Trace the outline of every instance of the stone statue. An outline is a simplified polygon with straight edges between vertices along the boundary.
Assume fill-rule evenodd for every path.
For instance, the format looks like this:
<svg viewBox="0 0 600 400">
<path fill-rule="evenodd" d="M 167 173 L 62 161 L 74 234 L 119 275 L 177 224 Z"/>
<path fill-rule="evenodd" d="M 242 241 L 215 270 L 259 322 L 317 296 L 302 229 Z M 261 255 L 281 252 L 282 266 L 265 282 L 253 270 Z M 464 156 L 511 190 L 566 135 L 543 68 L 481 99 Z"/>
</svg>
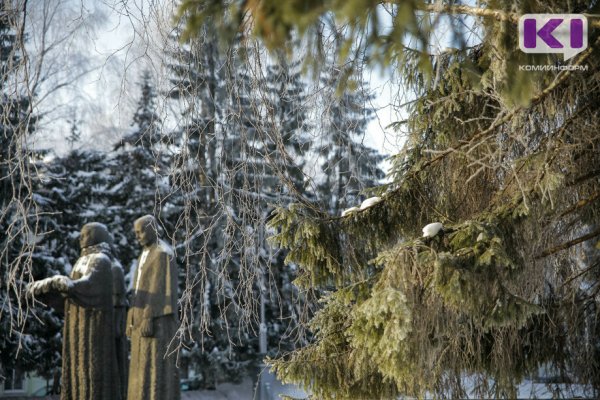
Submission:
<svg viewBox="0 0 600 400">
<path fill-rule="evenodd" d="M 63 333 L 61 400 L 109 400 L 120 399 L 119 390 L 119 381 L 116 375 L 114 320 L 112 263 L 110 256 L 110 235 L 104 225 L 99 223 L 90 223 L 83 226 L 80 237 L 81 255 L 71 272 L 70 278 L 65 276 L 56 276 L 32 283 L 29 289 L 34 295 L 45 294 L 53 291 L 61 293 L 65 298 L 65 317 Z"/>
<path fill-rule="evenodd" d="M 153 216 L 147 215 L 135 221 L 134 228 L 137 239 L 143 247 L 134 276 L 133 285 L 134 291 L 127 319 L 127 332 L 131 340 L 131 353 L 127 400 L 176 400 L 180 399 L 179 380 L 175 355 L 167 354 L 169 345 L 178 328 L 177 305 L 177 273 L 172 250 L 158 237 L 156 221 Z"/>
</svg>

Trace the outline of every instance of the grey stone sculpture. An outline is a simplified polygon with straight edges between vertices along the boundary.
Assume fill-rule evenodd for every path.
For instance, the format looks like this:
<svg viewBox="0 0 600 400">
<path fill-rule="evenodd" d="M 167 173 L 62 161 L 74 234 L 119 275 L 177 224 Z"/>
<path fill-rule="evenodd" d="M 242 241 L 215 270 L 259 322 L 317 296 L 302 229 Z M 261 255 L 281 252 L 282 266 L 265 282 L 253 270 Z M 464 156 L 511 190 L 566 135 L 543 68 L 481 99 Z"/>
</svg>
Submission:
<svg viewBox="0 0 600 400">
<path fill-rule="evenodd" d="M 127 400 L 176 400 L 180 399 L 179 380 L 175 355 L 168 353 L 169 344 L 176 332 L 178 326 L 177 307 L 177 272 L 171 248 L 158 238 L 156 222 L 152 216 L 147 215 L 135 221 L 134 228 L 137 239 L 143 247 L 133 281 L 134 292 L 127 318 L 127 332 L 131 339 L 131 353 Z"/>
<path fill-rule="evenodd" d="M 35 296 L 52 292 L 59 292 L 65 299 L 65 317 L 63 335 L 61 400 L 120 400 L 119 380 L 116 371 L 113 292 L 113 279 L 110 246 L 111 237 L 104 224 L 90 223 L 83 226 L 80 237 L 81 255 L 74 266 L 69 277 L 63 276 L 56 276 L 35 282 L 30 286 L 29 291 Z"/>
</svg>

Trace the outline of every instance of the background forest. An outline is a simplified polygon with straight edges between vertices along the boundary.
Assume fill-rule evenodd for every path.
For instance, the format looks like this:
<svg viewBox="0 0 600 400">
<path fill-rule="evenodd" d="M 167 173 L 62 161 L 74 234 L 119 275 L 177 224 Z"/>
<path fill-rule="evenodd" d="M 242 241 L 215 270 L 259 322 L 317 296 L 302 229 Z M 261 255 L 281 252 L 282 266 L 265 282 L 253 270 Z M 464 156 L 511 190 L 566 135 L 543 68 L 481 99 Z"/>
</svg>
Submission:
<svg viewBox="0 0 600 400">
<path fill-rule="evenodd" d="M 163 47 L 159 75 L 153 69 L 139 75 L 136 104 L 130 127 L 103 151 L 74 150 L 60 157 L 28 144 L 42 118 L 33 105 L 38 95 L 28 79 L 22 12 L 6 13 L 2 33 L 3 108 L 2 187 L 1 297 L 2 365 L 51 371 L 57 367 L 60 319 L 51 309 L 35 312 L 21 295 L 25 282 L 66 271 L 77 254 L 76 235 L 82 223 L 94 220 L 106 223 L 114 236 L 117 255 L 127 270 L 135 267 L 136 246 L 129 226 L 138 215 L 150 212 L 158 218 L 165 237 L 175 246 L 181 273 L 181 328 L 178 335 L 183 366 L 202 374 L 204 386 L 235 378 L 252 360 L 263 359 L 260 332 L 268 334 L 267 359 L 282 380 L 304 385 L 316 399 L 389 399 L 401 396 L 446 398 L 517 398 L 520 383 L 537 379 L 552 384 L 554 397 L 597 396 L 600 389 L 600 245 L 599 22 L 600 4 L 596 1 L 431 2 L 422 0 L 388 2 L 277 0 L 184 0 L 176 6 Z M 525 13 L 586 14 L 589 47 L 566 61 L 561 54 L 528 54 L 518 50 L 518 19 Z M 387 72 L 397 91 L 395 133 L 404 141 L 385 182 L 381 169 L 382 156 L 363 143 L 374 97 L 365 78 L 371 70 Z M 82 133 L 76 118 L 70 119 L 68 141 L 75 150 Z M 422 227 L 440 221 L 444 228 L 433 237 L 425 237 Z M 562 391 L 567 383 L 577 386 L 577 392 Z"/>
</svg>

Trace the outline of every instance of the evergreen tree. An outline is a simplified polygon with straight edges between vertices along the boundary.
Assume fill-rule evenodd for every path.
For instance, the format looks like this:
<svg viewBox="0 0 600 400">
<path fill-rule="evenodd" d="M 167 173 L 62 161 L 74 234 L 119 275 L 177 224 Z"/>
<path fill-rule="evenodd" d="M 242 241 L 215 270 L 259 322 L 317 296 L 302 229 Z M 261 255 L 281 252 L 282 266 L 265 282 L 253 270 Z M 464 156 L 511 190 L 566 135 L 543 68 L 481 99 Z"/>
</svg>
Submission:
<svg viewBox="0 0 600 400">
<path fill-rule="evenodd" d="M 169 98 L 176 100 L 181 108 L 181 122 L 179 132 L 175 134 L 174 144 L 180 146 L 179 163 L 183 164 L 187 162 L 194 163 L 193 167 L 177 166 L 182 175 L 176 175 L 180 188 L 189 183 L 198 191 L 199 200 L 205 203 L 204 208 L 214 207 L 216 193 L 214 187 L 218 170 L 216 133 L 220 119 L 218 104 L 222 104 L 224 95 L 222 81 L 223 74 L 220 67 L 223 62 L 223 58 L 216 45 L 216 38 L 208 23 L 202 38 L 179 46 L 179 32 L 175 32 L 171 40 L 178 44 L 169 56 L 168 64 L 172 75 L 170 79 L 171 86 L 167 94 Z"/>
<path fill-rule="evenodd" d="M 240 265 L 233 269 L 232 282 L 239 288 L 255 293 L 251 302 L 243 307 L 261 318 L 257 321 L 252 321 L 251 327 L 266 336 L 269 355 L 275 355 L 282 349 L 291 349 L 294 345 L 289 333 L 297 329 L 301 301 L 290 283 L 296 278 L 293 266 L 284 266 L 285 253 L 278 251 L 269 244 L 266 224 L 271 215 L 275 204 L 289 204 L 293 201 L 308 198 L 303 170 L 304 161 L 308 148 L 308 131 L 311 125 L 308 120 L 304 85 L 301 80 L 298 63 L 289 63 L 282 57 L 273 58 L 266 69 L 265 79 L 257 78 L 257 71 L 248 70 L 247 65 L 251 65 L 262 55 L 253 47 L 240 44 L 232 53 L 238 58 L 232 58 L 227 78 L 230 103 L 225 114 L 227 130 L 224 134 L 224 149 L 225 181 L 232 187 L 223 200 L 233 212 L 231 220 L 232 227 L 229 242 L 240 256 Z M 254 342 L 251 347 L 264 351 L 264 343 L 259 346 Z"/>
<path fill-rule="evenodd" d="M 232 301 L 238 309 L 234 311 L 237 315 L 230 321 L 242 328 L 235 334 L 246 337 L 244 343 L 250 356 L 257 354 L 259 349 L 258 335 L 262 329 L 264 335 L 266 326 L 259 327 L 260 322 L 256 320 L 261 304 L 261 293 L 267 289 L 259 282 L 264 282 L 269 259 L 264 247 L 265 237 L 262 227 L 268 214 L 268 203 L 274 201 L 278 193 L 271 190 L 277 183 L 275 173 L 269 166 L 269 145 L 264 125 L 260 118 L 263 111 L 256 80 L 245 67 L 251 56 L 251 51 L 241 40 L 234 45 L 226 76 L 228 101 L 224 106 L 225 128 L 222 133 L 223 147 L 221 158 L 223 168 L 220 174 L 220 180 L 223 187 L 223 204 L 229 212 L 224 223 L 225 236 L 223 244 L 226 251 L 221 253 L 220 262 L 227 267 L 228 272 L 225 278 L 229 287 L 237 289 L 227 301 Z"/>
<path fill-rule="evenodd" d="M 182 104 L 182 124 L 173 180 L 178 203 L 170 211 L 180 219 L 186 220 L 184 248 L 187 285 L 197 286 L 202 296 L 194 297 L 187 290 L 184 299 L 189 311 L 184 312 L 184 323 L 194 327 L 189 362 L 191 369 L 203 371 L 207 385 L 236 376 L 243 376 L 242 368 L 255 358 L 259 348 L 258 335 L 261 330 L 268 332 L 271 349 L 277 348 L 294 310 L 289 270 L 281 271 L 283 257 L 266 244 L 265 223 L 272 210 L 272 204 L 301 196 L 304 188 L 301 159 L 307 141 L 303 136 L 307 125 L 305 111 L 301 109 L 303 97 L 299 73 L 290 74 L 286 65 L 272 65 L 265 80 L 256 79 L 246 69 L 252 51 L 240 41 L 222 53 L 218 48 L 214 32 L 207 23 L 203 35 L 171 55 L 172 85 L 171 97 Z M 279 85 L 267 78 L 288 74 L 286 81 Z M 259 322 L 255 317 L 262 306 L 264 318 Z"/>
<path fill-rule="evenodd" d="M 132 118 L 131 128 L 114 147 L 115 151 L 107 157 L 106 184 L 104 196 L 107 206 L 101 222 L 105 221 L 115 240 L 117 257 L 122 263 L 127 271 L 139 254 L 140 248 L 133 231 L 133 224 L 136 219 L 146 214 L 154 215 L 161 222 L 161 211 L 169 207 L 165 198 L 170 190 L 169 179 L 171 156 L 163 139 L 162 124 L 157 103 L 157 93 L 149 71 L 144 71 L 139 86 L 140 92 L 137 107 Z"/>
<path fill-rule="evenodd" d="M 269 148 L 268 152 L 270 168 L 280 175 L 275 180 L 285 187 L 281 190 L 287 192 L 290 199 L 306 194 L 306 183 L 303 169 L 306 163 L 305 157 L 309 149 L 311 140 L 309 133 L 312 129 L 308 114 L 309 110 L 305 84 L 301 74 L 301 65 L 299 60 L 289 62 L 283 54 L 278 54 L 267 68 L 265 80 L 261 85 L 265 92 L 262 100 L 264 104 L 266 120 L 265 127 Z M 296 49 L 300 44 L 292 44 Z"/>
<path fill-rule="evenodd" d="M 361 79 L 356 78 L 357 91 L 346 91 L 338 95 L 335 90 L 339 86 L 342 72 L 339 67 L 333 66 L 322 79 L 323 92 L 324 94 L 321 118 L 322 124 L 321 128 L 322 133 L 319 137 L 318 150 L 321 161 L 321 171 L 324 176 L 323 180 L 318 189 L 320 196 L 326 202 L 326 209 L 334 214 L 338 214 L 342 210 L 360 203 L 360 196 L 364 193 L 365 189 L 374 187 L 385 176 L 379 166 L 383 158 L 377 151 L 368 147 L 363 143 L 368 123 L 372 120 L 374 112 L 370 104 L 373 99 L 373 94 L 369 93 L 368 84 Z"/>
<path fill-rule="evenodd" d="M 161 128 L 162 122 L 157 110 L 157 95 L 156 90 L 152 82 L 150 71 L 146 70 L 142 74 L 140 85 L 140 95 L 133 118 L 130 131 L 115 147 L 117 150 L 122 147 L 126 146 L 143 148 L 149 150 L 161 142 L 162 136 L 162 132 Z"/>
<path fill-rule="evenodd" d="M 223 159 L 240 151 L 227 147 L 227 134 L 224 123 L 226 104 L 224 73 L 224 56 L 217 50 L 215 34 L 207 23 L 202 38 L 185 44 L 169 55 L 169 66 L 172 73 L 169 95 L 181 109 L 180 129 L 172 135 L 174 147 L 178 149 L 174 157 L 172 180 L 173 187 L 172 206 L 165 216 L 176 235 L 180 265 L 185 266 L 185 275 L 181 281 L 187 287 L 194 286 L 198 288 L 197 295 L 187 290 L 183 291 L 183 325 L 193 328 L 189 341 L 190 351 L 183 354 L 189 371 L 201 371 L 204 387 L 214 387 L 219 381 L 240 379 L 243 375 L 243 362 L 247 336 L 239 328 L 242 314 L 235 299 L 235 287 L 231 281 L 230 270 L 239 264 L 239 254 L 231 248 L 231 229 L 235 211 L 223 201 L 224 193 L 230 192 L 230 187 L 225 187 L 228 177 Z"/>
<path fill-rule="evenodd" d="M 2 142 L 0 157 L 0 165 L 2 178 L 0 189 L 0 197 L 3 213 L 13 196 L 11 180 L 3 178 L 11 176 L 11 166 L 16 156 L 17 141 L 19 129 L 22 125 L 22 112 L 27 109 L 28 101 L 23 98 L 12 96 L 10 84 L 13 80 L 12 76 L 17 67 L 19 60 L 18 54 L 15 47 L 16 35 L 10 21 L 8 13 L 4 13 L 0 19 L 0 63 L 0 67 L 2 90 L 2 102 L 0 103 L 2 114 L 8 123 L 2 123 L 2 134 L 1 138 Z"/>
<path fill-rule="evenodd" d="M 497 57 L 483 45 L 468 50 L 451 52 L 440 60 L 440 85 L 424 85 L 422 75 L 411 88 L 418 94 L 409 118 L 410 136 L 404 151 L 395 157 L 394 183 L 379 189 L 383 202 L 340 219 L 299 208 L 281 209 L 272 223 L 279 231 L 274 240 L 289 251 L 288 260 L 299 264 L 307 279 L 299 283 L 332 291 L 310 325 L 315 333 L 315 342 L 274 362 L 280 376 L 309 386 L 317 398 L 392 398 L 397 395 L 424 396 L 428 393 L 447 398 L 465 397 L 467 392 L 476 397 L 516 398 L 517 388 L 526 378 L 543 374 L 561 382 L 576 382 L 586 385 L 589 396 L 595 397 L 600 387 L 597 359 L 600 347 L 597 318 L 598 300 L 598 205 L 597 150 L 598 90 L 581 92 L 596 76 L 600 58 L 594 49 L 583 54 L 575 63 L 588 63 L 588 72 L 567 72 L 559 81 L 550 73 L 545 76 L 527 106 L 515 107 L 503 101 L 504 87 L 491 79 L 484 88 L 471 80 L 466 65 L 477 66 L 475 73 L 484 74 Z M 434 238 L 423 237 L 422 228 L 434 220 L 444 222 L 444 229 Z"/>
</svg>

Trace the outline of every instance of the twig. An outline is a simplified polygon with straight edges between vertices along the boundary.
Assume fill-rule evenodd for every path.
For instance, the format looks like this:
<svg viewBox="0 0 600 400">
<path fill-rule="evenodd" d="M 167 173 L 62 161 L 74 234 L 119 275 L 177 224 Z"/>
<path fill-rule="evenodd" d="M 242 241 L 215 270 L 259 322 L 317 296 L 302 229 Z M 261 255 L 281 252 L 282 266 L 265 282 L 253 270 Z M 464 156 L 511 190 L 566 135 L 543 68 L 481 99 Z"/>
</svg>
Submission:
<svg viewBox="0 0 600 400">
<path fill-rule="evenodd" d="M 600 229 L 596 229 L 598 230 L 592 232 L 570 241 L 561 244 L 552 248 L 546 250 L 533 258 L 535 259 L 540 259 L 553 254 L 569 248 L 581 243 L 587 241 L 596 237 L 600 235 Z"/>
<path fill-rule="evenodd" d="M 560 217 L 563 217 L 568 214 L 586 206 L 587 205 L 595 201 L 600 198 L 600 191 L 597 191 L 591 196 L 587 198 L 583 199 L 579 201 L 571 207 L 566 210 L 562 213 L 561 212 Z"/>
</svg>

